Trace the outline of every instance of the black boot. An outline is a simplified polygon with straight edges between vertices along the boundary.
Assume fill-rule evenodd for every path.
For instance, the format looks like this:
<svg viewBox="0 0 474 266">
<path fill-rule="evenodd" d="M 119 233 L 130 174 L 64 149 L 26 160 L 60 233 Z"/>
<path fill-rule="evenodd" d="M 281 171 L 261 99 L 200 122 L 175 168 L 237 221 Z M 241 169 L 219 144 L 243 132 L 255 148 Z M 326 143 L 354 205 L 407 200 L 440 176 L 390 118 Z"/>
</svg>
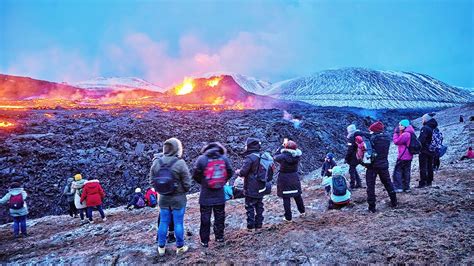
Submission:
<svg viewBox="0 0 474 266">
<path fill-rule="evenodd" d="M 176 242 L 176 239 L 173 231 L 170 231 L 168 234 L 167 239 L 167 243 L 172 243 Z"/>
<path fill-rule="evenodd" d="M 369 204 L 368 211 L 372 213 L 375 213 L 376 211 L 376 206 L 374 205 Z"/>
<path fill-rule="evenodd" d="M 397 197 L 395 192 L 392 192 L 389 194 L 391 202 L 391 207 L 394 208 L 398 206 L 398 204 Z"/>
</svg>

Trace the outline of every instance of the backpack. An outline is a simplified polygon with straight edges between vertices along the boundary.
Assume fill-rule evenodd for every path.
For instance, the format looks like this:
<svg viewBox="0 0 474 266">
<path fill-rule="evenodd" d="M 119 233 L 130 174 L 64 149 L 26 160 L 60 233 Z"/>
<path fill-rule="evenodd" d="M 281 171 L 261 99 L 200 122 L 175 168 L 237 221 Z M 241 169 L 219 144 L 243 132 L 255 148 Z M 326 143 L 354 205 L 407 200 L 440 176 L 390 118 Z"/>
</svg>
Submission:
<svg viewBox="0 0 474 266">
<path fill-rule="evenodd" d="M 259 190 L 259 193 L 263 193 L 265 195 L 271 194 L 272 183 L 271 182 L 273 175 L 274 162 L 272 156 L 267 152 L 265 152 L 261 154 L 253 154 L 258 157 L 259 163 L 255 177 L 258 181 L 264 184 L 263 188 Z"/>
<path fill-rule="evenodd" d="M 24 206 L 24 202 L 22 193 L 21 193 L 17 195 L 11 195 L 9 201 L 9 208 L 11 209 L 18 210 L 23 208 Z"/>
<path fill-rule="evenodd" d="M 377 155 L 377 154 L 373 148 L 373 145 L 372 138 L 367 138 L 366 136 L 362 136 L 365 146 L 366 150 L 362 159 L 362 164 L 367 165 L 369 165 L 373 163 L 374 162 Z"/>
<path fill-rule="evenodd" d="M 143 198 L 144 197 L 139 197 L 139 198 L 136 204 L 138 208 L 142 208 L 145 207 L 145 202 Z"/>
<path fill-rule="evenodd" d="M 428 148 L 429 151 L 435 153 L 438 157 L 442 157 L 446 152 L 447 151 L 447 147 L 442 144 L 444 139 L 443 134 L 438 130 L 440 129 L 436 128 L 433 131 L 432 135 L 432 139 L 430 144 Z"/>
<path fill-rule="evenodd" d="M 332 176 L 332 186 L 333 194 L 336 196 L 342 196 L 346 195 L 347 191 L 347 183 L 345 178 L 342 175 Z"/>
<path fill-rule="evenodd" d="M 410 134 L 410 143 L 408 147 L 408 151 L 413 155 L 419 154 L 421 151 L 422 146 L 420 141 L 417 138 L 415 134 L 411 133 Z"/>
<path fill-rule="evenodd" d="M 155 194 L 150 194 L 150 205 L 151 207 L 155 207 L 157 204 L 157 196 L 156 198 Z"/>
<path fill-rule="evenodd" d="M 214 189 L 221 189 L 227 182 L 227 175 L 226 164 L 223 158 L 219 158 L 217 159 L 208 159 L 208 161 L 204 172 L 204 176 L 206 181 L 209 188 Z"/>
<path fill-rule="evenodd" d="M 173 174 L 171 170 L 172 166 L 178 161 L 178 158 L 177 158 L 173 160 L 168 164 L 164 164 L 161 158 L 159 161 L 160 168 L 156 176 L 154 176 L 152 182 L 155 189 L 159 194 L 164 195 L 169 195 L 174 193 L 177 187 Z"/>
</svg>

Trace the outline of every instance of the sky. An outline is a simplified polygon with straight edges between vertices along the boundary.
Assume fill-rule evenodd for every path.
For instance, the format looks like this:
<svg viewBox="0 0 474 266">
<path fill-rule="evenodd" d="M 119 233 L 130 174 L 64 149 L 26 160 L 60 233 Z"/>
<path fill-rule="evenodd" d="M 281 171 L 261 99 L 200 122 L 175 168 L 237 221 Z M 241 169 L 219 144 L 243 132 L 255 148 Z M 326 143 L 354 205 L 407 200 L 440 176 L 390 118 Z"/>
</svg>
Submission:
<svg viewBox="0 0 474 266">
<path fill-rule="evenodd" d="M 310 74 L 325 70 L 346 67 L 363 67 L 380 70 L 413 71 L 429 75 L 451 85 L 474 88 L 474 0 L 369 0 L 287 1 L 185 0 L 163 1 L 141 0 L 0 0 L 0 73 L 71 83 L 92 79 L 99 76 L 131 76 L 143 78 L 165 88 L 180 82 L 185 76 L 197 76 L 208 72 L 223 71 L 235 72 L 273 82 Z"/>
</svg>

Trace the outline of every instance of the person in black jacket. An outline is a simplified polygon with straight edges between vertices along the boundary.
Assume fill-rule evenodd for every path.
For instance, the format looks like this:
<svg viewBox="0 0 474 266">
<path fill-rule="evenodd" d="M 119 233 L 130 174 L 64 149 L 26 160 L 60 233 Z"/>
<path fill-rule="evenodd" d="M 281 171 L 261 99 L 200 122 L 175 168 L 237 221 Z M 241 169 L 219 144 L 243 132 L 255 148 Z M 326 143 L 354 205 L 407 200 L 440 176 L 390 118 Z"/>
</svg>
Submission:
<svg viewBox="0 0 474 266">
<path fill-rule="evenodd" d="M 245 205 L 247 216 L 247 229 L 249 230 L 262 228 L 264 218 L 263 215 L 264 209 L 263 198 L 266 188 L 266 184 L 262 184 L 262 182 L 257 179 L 257 173 L 260 168 L 259 156 L 261 149 L 261 144 L 258 138 L 248 138 L 246 142 L 245 154 L 245 158 L 241 169 L 236 171 L 236 174 L 244 178 L 244 185 Z M 271 181 L 273 174 L 272 170 L 267 181 Z"/>
<path fill-rule="evenodd" d="M 362 183 L 359 175 L 356 168 L 359 163 L 360 163 L 356 156 L 357 152 L 357 145 L 355 141 L 355 137 L 364 135 L 365 134 L 358 130 L 354 124 L 352 124 L 347 127 L 348 136 L 347 134 L 347 150 L 345 158 L 345 163 L 349 164 L 350 184 L 350 189 L 358 188 L 362 188 Z"/>
<path fill-rule="evenodd" d="M 201 217 L 200 232 L 201 245 L 207 248 L 210 235 L 211 215 L 214 211 L 214 231 L 216 242 L 224 242 L 225 214 L 225 201 L 224 184 L 232 177 L 233 173 L 232 167 L 230 162 L 226 155 L 227 152 L 224 146 L 218 142 L 214 142 L 207 145 L 201 150 L 201 154 L 195 163 L 193 171 L 193 179 L 202 186 L 201 188 L 199 200 Z M 216 188 L 209 187 L 208 178 L 214 177 L 213 176 L 223 180 L 223 185 Z M 212 166 L 211 164 L 215 164 L 217 166 Z"/>
<path fill-rule="evenodd" d="M 431 186 L 432 184 L 434 174 L 433 169 L 434 153 L 429 150 L 429 147 L 431 143 L 433 134 L 433 130 L 437 128 L 438 124 L 436 120 L 433 118 L 434 114 L 426 114 L 422 116 L 422 120 L 423 126 L 420 131 L 420 134 L 418 138 L 422 146 L 419 156 L 419 161 L 420 179 L 418 188 L 422 188 L 426 186 Z"/>
<path fill-rule="evenodd" d="M 302 193 L 301 184 L 298 173 L 298 165 L 302 154 L 301 150 L 297 148 L 297 144 L 293 141 L 285 142 L 282 150 L 281 148 L 281 153 L 275 157 L 275 161 L 280 164 L 280 170 L 278 175 L 277 188 L 277 193 L 279 197 L 283 198 L 284 210 L 284 220 L 288 222 L 292 220 L 291 203 L 291 198 L 294 198 L 296 204 L 299 212 L 303 217 L 305 214 L 305 208 L 303 200 L 301 196 Z"/>
<path fill-rule="evenodd" d="M 332 175 L 332 169 L 337 165 L 335 161 L 334 160 L 334 154 L 332 153 L 328 153 L 325 158 L 321 171 L 321 177 L 330 176 Z"/>
<path fill-rule="evenodd" d="M 390 179 L 388 157 L 391 140 L 389 136 L 384 133 L 384 125 L 380 122 L 374 122 L 369 128 L 372 134 L 371 139 L 373 150 L 376 154 L 375 160 L 371 164 L 367 165 L 366 177 L 367 189 L 367 200 L 370 212 L 376 212 L 376 201 L 375 188 L 377 174 L 389 195 L 392 207 L 397 207 L 397 197 L 392 183 Z"/>
<path fill-rule="evenodd" d="M 136 188 L 135 191 L 135 193 L 133 194 L 129 203 L 127 206 L 128 209 L 134 209 L 132 208 L 139 209 L 143 208 L 146 206 L 145 202 L 145 198 L 140 188 Z"/>
</svg>

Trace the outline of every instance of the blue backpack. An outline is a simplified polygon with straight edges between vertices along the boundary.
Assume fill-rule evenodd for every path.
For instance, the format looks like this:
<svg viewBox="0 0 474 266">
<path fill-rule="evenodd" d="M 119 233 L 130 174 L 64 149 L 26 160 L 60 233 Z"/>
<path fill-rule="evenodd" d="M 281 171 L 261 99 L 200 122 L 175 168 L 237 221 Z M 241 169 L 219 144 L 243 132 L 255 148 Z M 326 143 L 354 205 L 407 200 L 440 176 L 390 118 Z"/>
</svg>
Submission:
<svg viewBox="0 0 474 266">
<path fill-rule="evenodd" d="M 150 205 L 151 207 L 155 207 L 157 204 L 157 199 L 155 195 L 153 194 L 151 194 L 150 197 Z"/>
<path fill-rule="evenodd" d="M 342 196 L 346 195 L 347 191 L 347 183 L 345 178 L 341 175 L 337 175 L 332 177 L 332 186 L 333 194 L 336 196 Z"/>
<path fill-rule="evenodd" d="M 162 195 L 170 195 L 174 193 L 177 187 L 173 174 L 171 170 L 172 166 L 178 161 L 178 158 L 176 158 L 168 164 L 164 164 L 161 158 L 159 161 L 160 168 L 156 176 L 153 177 L 153 184 L 157 192 Z"/>
</svg>

